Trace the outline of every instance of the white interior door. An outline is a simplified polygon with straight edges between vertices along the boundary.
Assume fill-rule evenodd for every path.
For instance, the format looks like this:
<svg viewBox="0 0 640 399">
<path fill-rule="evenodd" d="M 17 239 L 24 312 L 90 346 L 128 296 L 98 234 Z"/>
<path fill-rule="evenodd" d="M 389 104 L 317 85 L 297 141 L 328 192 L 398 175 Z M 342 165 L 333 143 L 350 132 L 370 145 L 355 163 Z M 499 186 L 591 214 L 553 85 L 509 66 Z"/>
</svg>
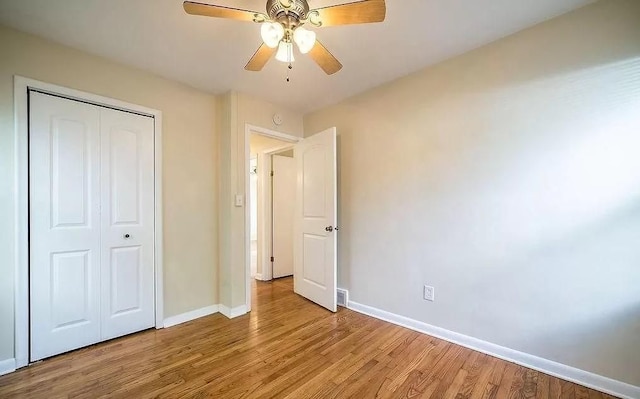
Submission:
<svg viewBox="0 0 640 399">
<path fill-rule="evenodd" d="M 101 278 L 102 299 L 101 304 L 102 326 L 102 339 L 105 340 L 149 328 L 155 325 L 154 302 L 154 152 L 153 146 L 154 123 L 152 118 L 105 108 L 101 110 L 102 186 L 101 199 L 102 203 Z"/>
<path fill-rule="evenodd" d="M 336 129 L 332 128 L 300 141 L 294 148 L 294 158 L 296 163 L 297 181 L 297 190 L 294 221 L 294 288 L 295 292 L 334 312 L 337 310 L 336 298 L 337 278 L 336 274 L 337 240 L 337 200 Z"/>
<path fill-rule="evenodd" d="M 293 226 L 294 210 L 293 203 L 296 197 L 296 168 L 294 158 L 277 155 L 272 155 L 272 169 L 273 173 L 272 186 L 272 206 L 273 210 L 272 215 L 273 221 L 272 225 L 273 231 L 272 237 L 273 241 L 273 278 L 279 278 L 293 275 L 294 271 L 293 264 Z"/>
<path fill-rule="evenodd" d="M 32 92 L 30 96 L 29 177 L 30 203 L 30 282 L 31 360 L 33 361 L 95 343 L 100 339 L 100 110 L 95 106 Z"/>
<path fill-rule="evenodd" d="M 30 97 L 29 162 L 30 218 L 30 289 L 31 361 L 37 360 L 154 326 L 154 124 L 151 118 L 39 93 L 31 92 Z"/>
</svg>

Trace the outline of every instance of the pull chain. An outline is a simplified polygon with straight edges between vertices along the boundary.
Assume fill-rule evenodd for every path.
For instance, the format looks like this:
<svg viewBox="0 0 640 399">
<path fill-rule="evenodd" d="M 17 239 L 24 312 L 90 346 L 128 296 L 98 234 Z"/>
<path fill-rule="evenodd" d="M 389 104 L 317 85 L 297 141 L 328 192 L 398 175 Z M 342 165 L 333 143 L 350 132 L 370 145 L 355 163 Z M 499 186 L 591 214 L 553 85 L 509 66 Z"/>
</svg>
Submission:
<svg viewBox="0 0 640 399">
<path fill-rule="evenodd" d="M 291 63 L 289 63 L 288 68 L 286 80 L 288 82 L 290 82 L 289 71 L 291 71 L 293 67 Z"/>
</svg>

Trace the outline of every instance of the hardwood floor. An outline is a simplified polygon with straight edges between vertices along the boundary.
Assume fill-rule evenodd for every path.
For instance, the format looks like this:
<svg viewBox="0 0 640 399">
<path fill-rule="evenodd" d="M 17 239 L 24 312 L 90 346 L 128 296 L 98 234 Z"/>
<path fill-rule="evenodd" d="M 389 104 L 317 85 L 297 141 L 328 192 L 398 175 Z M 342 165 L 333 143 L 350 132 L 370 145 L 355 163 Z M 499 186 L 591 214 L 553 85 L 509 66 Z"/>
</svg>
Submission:
<svg viewBox="0 0 640 399">
<path fill-rule="evenodd" d="M 333 314 L 293 294 L 291 278 L 268 283 L 256 283 L 252 313 L 232 320 L 217 314 L 167 329 L 146 331 L 52 358 L 0 378 L 0 398 L 99 398 L 144 398 L 151 397 L 174 398 L 348 398 L 528 398 L 607 399 L 611 396 L 400 327 L 341 308 L 337 314 Z"/>
</svg>

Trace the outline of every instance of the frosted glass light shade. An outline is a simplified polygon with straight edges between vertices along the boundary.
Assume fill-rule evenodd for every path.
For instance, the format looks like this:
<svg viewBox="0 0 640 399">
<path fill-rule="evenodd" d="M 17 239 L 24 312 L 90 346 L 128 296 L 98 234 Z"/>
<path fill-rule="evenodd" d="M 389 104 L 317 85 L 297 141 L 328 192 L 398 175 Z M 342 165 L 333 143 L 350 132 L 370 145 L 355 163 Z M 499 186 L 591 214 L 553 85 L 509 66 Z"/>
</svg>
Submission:
<svg viewBox="0 0 640 399">
<path fill-rule="evenodd" d="M 275 22 L 264 22 L 261 27 L 261 36 L 263 41 L 268 47 L 273 48 L 277 47 L 279 43 L 284 36 L 284 30 L 283 26 L 279 23 Z"/>
<path fill-rule="evenodd" d="M 303 28 L 298 28 L 294 31 L 293 38 L 299 49 L 301 53 L 305 54 L 309 52 L 314 47 L 316 40 L 316 33 L 312 31 L 307 30 Z"/>
<path fill-rule="evenodd" d="M 295 61 L 293 53 L 293 45 L 291 42 L 287 42 L 281 41 L 278 48 L 276 55 L 276 60 L 287 63 L 290 63 Z"/>
</svg>

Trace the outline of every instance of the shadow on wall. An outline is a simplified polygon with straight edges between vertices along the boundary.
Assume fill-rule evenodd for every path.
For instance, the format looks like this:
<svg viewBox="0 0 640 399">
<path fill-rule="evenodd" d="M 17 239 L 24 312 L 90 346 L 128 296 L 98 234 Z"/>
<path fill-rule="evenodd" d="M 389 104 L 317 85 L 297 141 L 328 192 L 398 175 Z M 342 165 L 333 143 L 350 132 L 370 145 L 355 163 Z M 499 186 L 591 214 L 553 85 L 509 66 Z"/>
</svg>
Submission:
<svg viewBox="0 0 640 399">
<path fill-rule="evenodd" d="M 638 360 L 636 348 L 640 348 L 640 296 L 638 288 L 640 281 L 640 197 L 636 197 L 627 207 L 563 237 L 558 237 L 503 260 L 484 278 L 469 283 L 464 289 L 477 290 L 490 284 L 498 295 L 498 302 L 508 302 L 512 306 L 508 333 L 514 349 L 533 346 L 546 358 L 572 364 L 592 363 L 592 372 L 633 382 L 640 378 L 640 370 L 625 366 Z M 501 286 L 495 282 L 521 280 L 519 285 Z M 503 322 L 503 320 L 489 319 L 485 323 Z M 524 285 L 529 295 L 520 295 Z"/>
</svg>

